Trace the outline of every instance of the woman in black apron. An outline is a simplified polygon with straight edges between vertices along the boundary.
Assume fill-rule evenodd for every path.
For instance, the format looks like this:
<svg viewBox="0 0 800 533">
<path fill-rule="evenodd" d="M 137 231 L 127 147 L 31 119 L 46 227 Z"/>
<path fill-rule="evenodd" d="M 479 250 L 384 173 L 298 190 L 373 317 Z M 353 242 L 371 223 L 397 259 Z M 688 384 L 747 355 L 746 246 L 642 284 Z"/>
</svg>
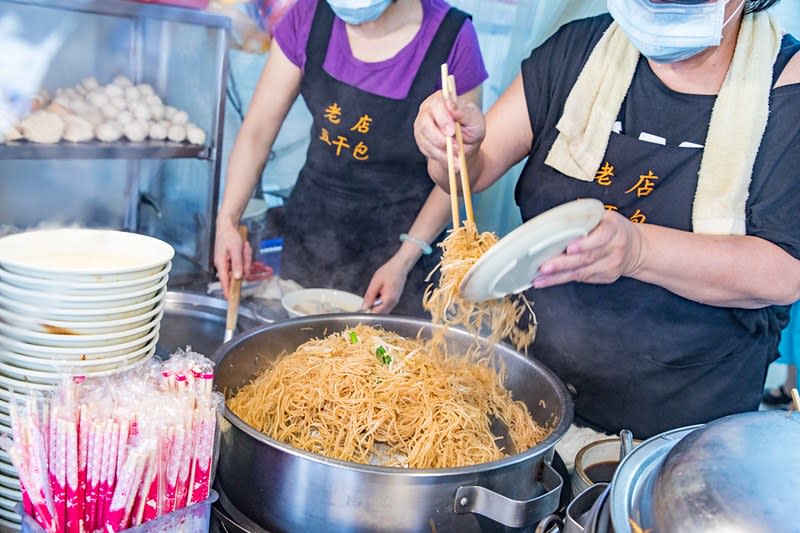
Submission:
<svg viewBox="0 0 800 533">
<path fill-rule="evenodd" d="M 613 433 L 627 427 L 642 438 L 676 427 L 702 423 L 728 414 L 757 409 L 768 365 L 775 357 L 781 328 L 786 325 L 788 305 L 800 291 L 800 218 L 797 213 L 800 191 L 797 171 L 800 160 L 800 41 L 784 35 L 773 69 L 769 119 L 754 163 L 746 210 L 746 236 L 712 236 L 693 233 L 692 209 L 708 126 L 717 97 L 714 92 L 682 90 L 680 70 L 665 70 L 641 55 L 594 181 L 582 181 L 565 175 L 544 163 L 559 133 L 556 127 L 568 96 L 590 54 L 613 20 L 606 15 L 569 24 L 523 62 L 522 74 L 486 118 L 483 145 L 470 157 L 478 173 L 476 189 L 485 188 L 525 154 L 529 157 L 515 192 L 524 221 L 557 205 L 579 198 L 599 198 L 608 209 L 600 225 L 586 238 L 573 243 L 566 254 L 542 264 L 544 275 L 528 293 L 538 320 L 537 336 L 529 352 L 561 376 L 575 401 L 576 423 Z M 442 129 L 458 119 L 481 140 L 484 124 L 478 111 L 465 104 L 451 115 L 436 96 L 424 103 L 415 127 L 419 146 L 432 160 L 442 162 Z M 717 76 L 722 83 L 731 55 L 694 72 L 696 87 Z M 731 0 L 724 15 L 732 21 L 718 50 L 735 45 L 741 4 Z M 775 2 L 747 2 L 748 12 Z M 433 178 L 446 187 L 446 173 L 436 172 Z"/>
<path fill-rule="evenodd" d="M 320 0 L 317 4 L 307 44 L 300 91 L 312 115 L 311 138 L 305 164 L 285 208 L 281 276 L 305 287 L 327 287 L 365 295 L 365 307 L 380 299 L 384 303 L 374 306 L 374 311 L 423 316 L 422 295 L 428 283 L 424 280 L 437 264 L 440 254 L 437 246 L 449 216 L 447 194 L 433 185 L 427 171 L 427 161 L 417 148 L 413 138 L 413 120 L 422 101 L 439 86 L 441 64 L 446 62 L 467 16 L 453 8 L 444 17 L 413 80 L 407 97 L 401 100 L 380 96 L 339 81 L 323 69 L 336 15 L 326 1 Z M 218 248 L 215 259 L 219 271 L 227 270 L 226 251 Z M 475 100 L 480 90 L 473 90 L 468 98 Z M 221 212 L 229 210 L 224 200 Z M 426 214 L 420 214 L 427 200 Z"/>
</svg>

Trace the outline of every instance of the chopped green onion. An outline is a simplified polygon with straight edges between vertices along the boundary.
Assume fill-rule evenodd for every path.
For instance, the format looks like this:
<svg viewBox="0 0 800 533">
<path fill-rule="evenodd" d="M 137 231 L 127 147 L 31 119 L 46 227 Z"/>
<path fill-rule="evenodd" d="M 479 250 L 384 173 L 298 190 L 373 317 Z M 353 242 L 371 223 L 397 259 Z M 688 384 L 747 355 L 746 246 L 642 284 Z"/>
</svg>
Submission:
<svg viewBox="0 0 800 533">
<path fill-rule="evenodd" d="M 350 331 L 349 334 L 350 343 L 352 344 L 356 344 L 358 342 L 358 338 L 356 332 L 354 331 Z"/>
<path fill-rule="evenodd" d="M 389 365 L 392 361 L 391 356 L 387 352 L 386 348 L 383 346 L 379 346 L 376 350 L 376 356 L 381 363 L 385 365 Z"/>
</svg>

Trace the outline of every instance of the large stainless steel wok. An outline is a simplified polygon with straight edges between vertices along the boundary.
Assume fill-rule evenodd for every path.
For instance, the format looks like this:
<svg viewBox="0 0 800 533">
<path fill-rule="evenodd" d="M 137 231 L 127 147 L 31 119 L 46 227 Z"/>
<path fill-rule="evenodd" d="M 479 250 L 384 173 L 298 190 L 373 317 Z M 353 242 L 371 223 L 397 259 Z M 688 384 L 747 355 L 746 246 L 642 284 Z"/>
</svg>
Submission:
<svg viewBox="0 0 800 533">
<path fill-rule="evenodd" d="M 370 532 L 411 531 L 495 531 L 530 526 L 557 508 L 562 480 L 549 464 L 554 446 L 569 428 L 574 408 L 562 382 L 543 365 L 502 344 L 488 348 L 497 362 L 502 362 L 507 372 L 505 384 L 514 397 L 526 403 L 536 421 L 554 428 L 546 440 L 533 448 L 499 461 L 467 467 L 446 469 L 401 469 L 357 464 L 335 460 L 300 450 L 272 439 L 248 426 L 228 409 L 224 411 L 217 481 L 230 506 L 254 523 L 270 531 Z M 305 342 L 361 323 L 381 327 L 412 338 L 420 331 L 428 337 L 432 329 L 430 322 L 410 318 L 364 314 L 346 314 L 293 319 L 252 330 L 233 339 L 215 354 L 217 388 L 229 396 L 263 370 L 265 363 Z M 460 330 L 446 332 L 450 354 L 464 353 L 474 338 Z"/>
</svg>

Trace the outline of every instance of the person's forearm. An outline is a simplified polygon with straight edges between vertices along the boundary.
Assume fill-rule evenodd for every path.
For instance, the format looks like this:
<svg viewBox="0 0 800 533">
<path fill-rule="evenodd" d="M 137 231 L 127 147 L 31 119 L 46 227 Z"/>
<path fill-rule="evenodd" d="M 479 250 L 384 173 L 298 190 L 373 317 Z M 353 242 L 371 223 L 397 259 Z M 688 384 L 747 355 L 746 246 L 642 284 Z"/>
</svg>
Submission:
<svg viewBox="0 0 800 533">
<path fill-rule="evenodd" d="M 230 156 L 223 198 L 218 214 L 218 218 L 229 222 L 234 225 L 238 224 L 240 218 L 265 167 L 267 158 L 272 146 L 274 139 L 259 139 L 254 135 L 244 132 L 237 137 Z"/>
<path fill-rule="evenodd" d="M 773 305 L 789 305 L 800 298 L 800 262 L 773 243 L 753 236 L 720 236 L 696 234 L 652 225 L 636 225 L 642 236 L 641 260 L 631 278 L 661 286 L 674 293 L 694 301 L 715 306 L 755 309 Z"/>
</svg>

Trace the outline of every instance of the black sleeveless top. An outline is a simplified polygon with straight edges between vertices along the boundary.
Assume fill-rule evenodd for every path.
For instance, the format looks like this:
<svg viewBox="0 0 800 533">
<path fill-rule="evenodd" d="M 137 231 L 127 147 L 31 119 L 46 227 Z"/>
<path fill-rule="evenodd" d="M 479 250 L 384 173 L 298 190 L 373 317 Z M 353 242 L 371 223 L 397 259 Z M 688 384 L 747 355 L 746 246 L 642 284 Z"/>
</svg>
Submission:
<svg viewBox="0 0 800 533">
<path fill-rule="evenodd" d="M 788 321 L 788 307 L 780 306 L 749 310 L 708 306 L 678 296 L 660 287 L 625 277 L 610 285 L 573 283 L 529 292 L 540 327 L 530 353 L 552 368 L 568 385 L 575 401 L 577 422 L 615 433 L 626 427 L 642 438 L 676 427 L 706 422 L 731 413 L 757 409 L 769 363 L 776 358 L 780 331 Z M 612 21 L 608 14 L 567 24 L 523 62 L 522 73 L 534 141 L 515 194 L 524 221 L 558 204 L 584 197 L 594 197 L 631 220 L 692 231 L 691 214 L 702 150 L 716 96 L 690 95 L 676 92 L 664 85 L 641 57 L 638 66 L 603 162 L 593 183 L 566 177 L 543 163 L 558 133 L 555 127 L 570 91 L 593 48 Z M 772 90 L 769 121 L 755 165 L 746 210 L 746 232 L 776 244 L 798 259 L 800 256 L 800 83 Z M 786 35 L 774 70 L 775 80 L 800 46 L 796 38 Z"/>
<path fill-rule="evenodd" d="M 293 279 L 305 287 L 325 287 L 363 294 L 376 270 L 397 252 L 400 234 L 408 231 L 433 188 L 427 169 L 427 162 L 417 148 L 413 134 L 413 123 L 422 100 L 436 90 L 440 75 L 440 65 L 445 62 L 467 17 L 464 13 L 452 7 L 441 23 L 405 99 L 397 100 L 373 94 L 338 81 L 322 69 L 335 16 L 327 2 L 319 1 L 307 45 L 307 61 L 301 86 L 301 93 L 313 117 L 306 160 L 285 209 L 286 216 L 281 272 L 284 277 Z M 441 250 L 433 244 L 434 254 L 423 256 L 409 273 L 399 302 L 393 313 L 426 316 L 420 300 L 428 283 L 424 280 L 438 262 Z"/>
</svg>

